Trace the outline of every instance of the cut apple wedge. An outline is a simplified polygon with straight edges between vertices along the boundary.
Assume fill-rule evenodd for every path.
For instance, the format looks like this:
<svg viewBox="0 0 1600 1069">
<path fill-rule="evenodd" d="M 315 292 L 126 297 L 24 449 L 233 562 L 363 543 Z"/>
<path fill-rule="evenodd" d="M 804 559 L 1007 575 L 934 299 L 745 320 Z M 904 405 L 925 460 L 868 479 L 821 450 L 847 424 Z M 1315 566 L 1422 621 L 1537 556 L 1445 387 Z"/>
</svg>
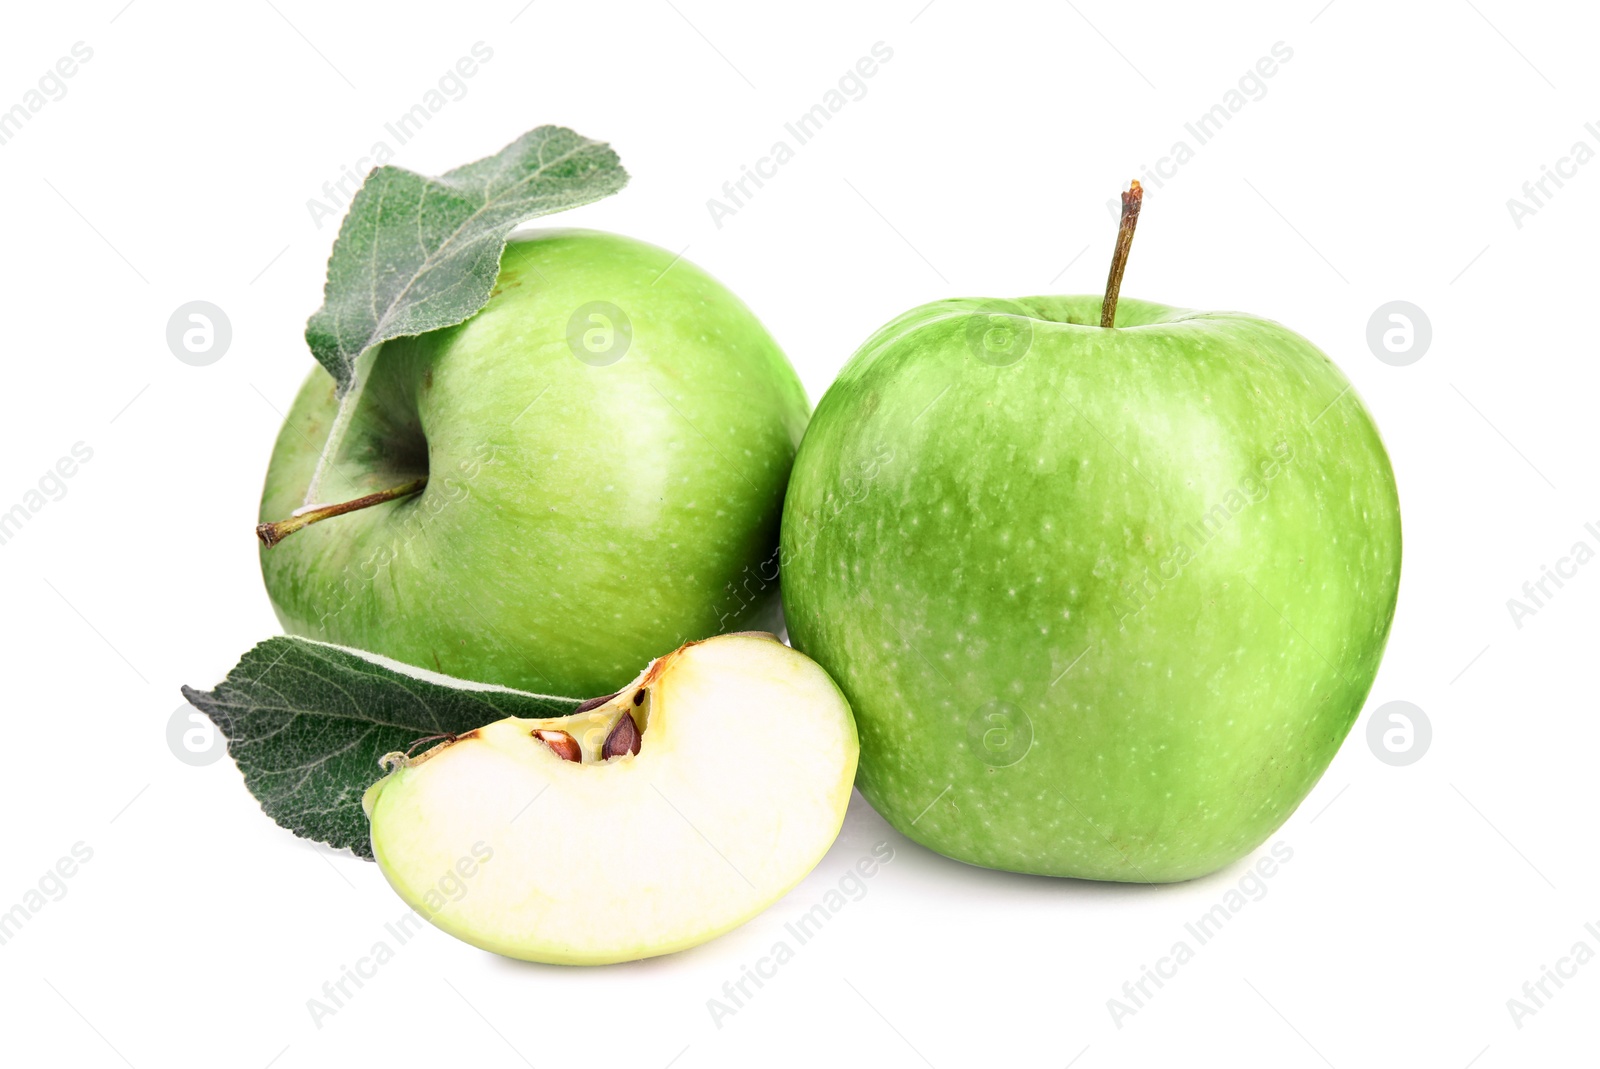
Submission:
<svg viewBox="0 0 1600 1069">
<path fill-rule="evenodd" d="M 364 797 L 377 864 L 396 891 L 434 925 L 475 946 L 514 958 L 557 964 L 604 964 L 660 955 L 697 945 L 740 925 L 783 896 L 819 862 L 838 834 L 851 792 L 859 750 L 848 702 L 822 667 L 768 634 L 741 633 L 691 643 L 653 662 L 628 688 L 561 719 L 503 719 L 412 756 L 389 755 L 393 770 Z"/>
</svg>

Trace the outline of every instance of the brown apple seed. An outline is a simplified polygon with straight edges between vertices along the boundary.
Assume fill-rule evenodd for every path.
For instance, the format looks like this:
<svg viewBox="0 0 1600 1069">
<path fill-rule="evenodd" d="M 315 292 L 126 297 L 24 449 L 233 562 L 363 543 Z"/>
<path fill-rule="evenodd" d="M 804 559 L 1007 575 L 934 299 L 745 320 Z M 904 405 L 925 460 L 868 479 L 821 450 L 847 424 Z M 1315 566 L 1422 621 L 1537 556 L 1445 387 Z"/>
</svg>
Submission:
<svg viewBox="0 0 1600 1069">
<path fill-rule="evenodd" d="M 582 756 L 580 746 L 572 736 L 564 731 L 549 729 L 537 729 L 532 732 L 533 736 L 546 744 L 561 759 L 572 762 L 581 762 Z"/>
<path fill-rule="evenodd" d="M 602 752 L 602 759 L 629 754 L 637 754 L 641 746 L 641 734 L 631 714 L 625 712 L 620 718 L 603 745 Z"/>
</svg>

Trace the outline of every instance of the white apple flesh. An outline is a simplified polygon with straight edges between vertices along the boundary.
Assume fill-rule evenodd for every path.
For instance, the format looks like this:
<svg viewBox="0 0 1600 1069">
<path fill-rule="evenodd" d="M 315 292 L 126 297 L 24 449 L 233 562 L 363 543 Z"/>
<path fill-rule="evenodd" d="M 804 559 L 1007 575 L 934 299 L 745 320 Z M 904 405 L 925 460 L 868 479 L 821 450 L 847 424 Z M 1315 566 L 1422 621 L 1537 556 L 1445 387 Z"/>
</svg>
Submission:
<svg viewBox="0 0 1600 1069">
<path fill-rule="evenodd" d="M 396 769 L 369 789 L 365 798 L 377 863 L 395 890 L 433 924 L 475 946 L 511 957 L 555 964 L 603 964 L 665 954 L 700 944 L 743 923 L 779 899 L 819 862 L 838 834 L 850 796 L 857 762 L 857 736 L 850 708 L 826 671 L 769 635 L 740 632 L 690 644 L 653 662 L 634 682 L 600 706 L 554 720 L 503 719 L 410 758 L 394 755 Z"/>
</svg>

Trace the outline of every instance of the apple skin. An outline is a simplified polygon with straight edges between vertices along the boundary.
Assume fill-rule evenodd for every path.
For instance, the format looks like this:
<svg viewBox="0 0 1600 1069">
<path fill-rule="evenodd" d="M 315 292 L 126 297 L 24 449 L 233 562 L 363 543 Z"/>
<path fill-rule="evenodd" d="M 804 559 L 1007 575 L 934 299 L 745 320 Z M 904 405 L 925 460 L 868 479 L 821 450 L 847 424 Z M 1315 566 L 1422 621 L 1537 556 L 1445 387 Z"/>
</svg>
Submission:
<svg viewBox="0 0 1600 1069">
<path fill-rule="evenodd" d="M 1359 713 L 1379 665 L 1396 603 L 1402 547 L 1395 478 L 1376 427 L 1343 374 L 1312 344 L 1276 323 L 1239 314 L 1193 312 L 1125 298 L 1112 331 L 1098 327 L 1100 297 L 1044 297 L 1012 301 L 946 300 L 908 311 L 866 341 L 819 404 L 802 444 L 787 494 L 781 542 L 782 595 L 792 642 L 834 675 L 855 711 L 862 743 L 857 787 L 907 837 L 962 862 L 1012 871 L 1130 882 L 1174 882 L 1210 873 L 1250 853 L 1287 819 L 1322 775 Z"/>
<path fill-rule="evenodd" d="M 493 295 L 484 309 L 459 326 L 386 343 L 376 361 L 336 470 L 318 496 L 327 502 L 347 500 L 428 475 L 423 493 L 310 525 L 260 554 L 264 582 L 282 626 L 292 634 L 353 646 L 457 677 L 548 693 L 585 697 L 614 691 L 660 650 L 730 630 L 774 628 L 779 611 L 774 583 L 751 578 L 773 568 L 783 492 L 809 410 L 802 386 L 781 351 L 747 307 L 706 273 L 662 249 L 618 235 L 558 229 L 515 235 L 506 248 Z M 300 507 L 335 410 L 334 382 L 319 366 L 305 382 L 276 441 L 260 506 L 262 522 L 282 519 Z M 632 339 L 621 358 L 609 363 L 606 322 L 574 316 L 592 302 L 610 302 L 629 318 Z M 568 343 L 572 323 L 590 345 Z"/>
</svg>

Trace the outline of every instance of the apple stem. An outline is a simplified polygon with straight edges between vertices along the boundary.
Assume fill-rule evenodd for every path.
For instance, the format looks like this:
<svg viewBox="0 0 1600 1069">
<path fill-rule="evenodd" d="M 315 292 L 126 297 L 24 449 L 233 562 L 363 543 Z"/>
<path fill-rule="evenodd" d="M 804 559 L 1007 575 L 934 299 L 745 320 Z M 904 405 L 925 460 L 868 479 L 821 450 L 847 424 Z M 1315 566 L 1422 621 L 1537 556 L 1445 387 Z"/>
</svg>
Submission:
<svg viewBox="0 0 1600 1069">
<path fill-rule="evenodd" d="M 428 480 L 425 476 L 402 485 L 344 502 L 300 510 L 284 520 L 261 524 L 256 527 L 256 534 L 265 548 L 270 549 L 289 535 L 313 523 L 419 493 L 427 484 Z"/>
<path fill-rule="evenodd" d="M 1142 203 L 1143 191 L 1139 181 L 1134 179 L 1128 190 L 1121 193 L 1121 217 L 1113 257 L 1102 303 L 1100 327 L 1109 328 L 1114 326 L 1117 301 Z"/>
</svg>

